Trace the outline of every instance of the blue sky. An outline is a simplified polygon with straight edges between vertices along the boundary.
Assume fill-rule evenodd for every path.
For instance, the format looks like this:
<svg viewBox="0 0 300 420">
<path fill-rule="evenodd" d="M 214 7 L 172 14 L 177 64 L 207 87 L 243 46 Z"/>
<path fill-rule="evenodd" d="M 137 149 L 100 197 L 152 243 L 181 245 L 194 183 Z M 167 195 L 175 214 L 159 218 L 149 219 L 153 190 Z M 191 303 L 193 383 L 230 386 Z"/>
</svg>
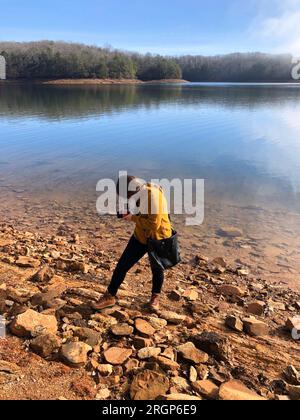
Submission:
<svg viewBox="0 0 300 420">
<path fill-rule="evenodd" d="M 0 40 L 25 41 L 46 39 L 72 41 L 100 45 L 110 45 L 119 49 L 175 55 L 182 54 L 219 54 L 238 51 L 289 52 L 300 55 L 300 0 L 149 0 L 84 0 L 0 0 Z"/>
</svg>

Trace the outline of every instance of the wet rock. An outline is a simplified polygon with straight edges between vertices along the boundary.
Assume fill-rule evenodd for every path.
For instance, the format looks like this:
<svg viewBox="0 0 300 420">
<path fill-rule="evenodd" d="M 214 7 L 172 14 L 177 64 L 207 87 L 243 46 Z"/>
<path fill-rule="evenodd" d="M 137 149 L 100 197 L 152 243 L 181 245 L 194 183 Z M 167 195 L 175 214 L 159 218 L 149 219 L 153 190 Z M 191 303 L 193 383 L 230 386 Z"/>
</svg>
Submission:
<svg viewBox="0 0 300 420">
<path fill-rule="evenodd" d="M 243 323 L 241 319 L 237 316 L 233 315 L 229 315 L 226 317 L 225 324 L 226 326 L 232 330 L 238 332 L 243 332 Z"/>
<path fill-rule="evenodd" d="M 230 381 L 225 383 L 221 385 L 219 393 L 219 397 L 221 400 L 236 401 L 261 400 L 265 400 L 265 399 L 249 389 L 241 382 L 236 380 L 232 380 Z"/>
<path fill-rule="evenodd" d="M 233 227 L 228 226 L 230 227 L 223 227 L 218 230 L 217 233 L 220 236 L 230 238 L 235 238 L 242 237 L 243 235 L 243 231 L 237 228 Z"/>
<path fill-rule="evenodd" d="M 134 347 L 138 350 L 146 347 L 150 347 L 153 346 L 153 341 L 151 339 L 147 338 L 139 337 L 135 337 L 134 340 Z"/>
<path fill-rule="evenodd" d="M 138 358 L 142 360 L 148 359 L 159 355 L 161 353 L 161 349 L 160 348 L 152 347 L 147 347 L 140 349 L 138 352 Z"/>
<path fill-rule="evenodd" d="M 68 364 L 73 367 L 80 367 L 86 364 L 87 362 L 88 357 L 88 353 L 92 351 L 91 347 L 85 343 L 81 342 L 71 342 L 62 346 L 61 351 L 61 356 L 64 361 Z"/>
<path fill-rule="evenodd" d="M 166 394 L 170 386 L 169 379 L 165 376 L 156 372 L 148 370 L 139 373 L 134 377 L 130 389 L 130 396 L 132 400 L 154 400 L 160 396 Z"/>
<path fill-rule="evenodd" d="M 175 393 L 171 393 L 173 394 L 164 395 L 159 397 L 158 400 L 173 401 L 194 401 L 201 400 L 201 398 L 187 394 Z"/>
<path fill-rule="evenodd" d="M 55 316 L 49 315 L 44 315 L 30 309 L 27 310 L 27 311 L 17 316 L 10 326 L 11 332 L 19 337 L 34 337 L 38 335 L 45 334 L 56 334 L 58 328 L 57 323 Z"/>
<path fill-rule="evenodd" d="M 203 351 L 221 361 L 229 361 L 231 356 L 231 348 L 226 338 L 224 338 L 213 332 L 205 332 L 201 334 L 194 336 L 192 341 L 194 342 L 195 346 Z"/>
<path fill-rule="evenodd" d="M 196 364 L 205 363 L 208 361 L 209 357 L 206 353 L 196 348 L 194 344 L 192 342 L 188 342 L 184 344 L 177 347 L 178 354 L 179 353 L 182 357 L 182 358 L 189 362 L 195 363 Z"/>
<path fill-rule="evenodd" d="M 234 297 L 241 297 L 245 296 L 245 290 L 240 287 L 232 285 L 226 284 L 228 285 L 222 285 L 218 287 L 218 292 L 221 294 L 225 296 Z"/>
<path fill-rule="evenodd" d="M 253 315 L 255 315 L 259 316 L 263 315 L 265 310 L 266 306 L 265 302 L 261 301 L 250 302 L 247 308 L 247 312 Z"/>
<path fill-rule="evenodd" d="M 291 366 L 288 366 L 284 372 L 284 375 L 289 384 L 295 385 L 298 386 L 300 385 L 300 374 L 294 366 L 290 365 Z"/>
<path fill-rule="evenodd" d="M 42 357 L 46 358 L 56 351 L 61 347 L 61 340 L 56 335 L 52 334 L 45 334 L 37 337 L 30 342 L 30 346 L 33 351 Z"/>
<path fill-rule="evenodd" d="M 244 329 L 246 333 L 252 336 L 257 336 L 257 337 L 269 335 L 269 328 L 267 324 L 261 321 L 254 318 L 245 318 L 247 319 L 243 319 Z"/>
<path fill-rule="evenodd" d="M 129 335 L 133 334 L 134 328 L 129 325 L 125 323 L 121 324 L 117 324 L 113 326 L 112 325 L 111 331 L 113 335 L 122 337 L 123 336 L 131 336 Z"/>
<path fill-rule="evenodd" d="M 135 327 L 138 332 L 142 337 L 146 337 L 146 338 L 154 336 L 155 330 L 151 325 L 151 324 L 146 321 L 142 319 L 139 318 L 135 320 Z"/>
<path fill-rule="evenodd" d="M 107 363 L 114 365 L 121 365 L 129 359 L 132 354 L 132 350 L 130 349 L 116 347 L 112 347 L 110 348 L 104 352 L 104 357 Z"/>
<path fill-rule="evenodd" d="M 219 389 L 212 381 L 208 380 L 200 380 L 202 381 L 197 381 L 192 384 L 193 389 L 199 394 L 206 399 L 214 400 L 218 399 Z"/>
</svg>

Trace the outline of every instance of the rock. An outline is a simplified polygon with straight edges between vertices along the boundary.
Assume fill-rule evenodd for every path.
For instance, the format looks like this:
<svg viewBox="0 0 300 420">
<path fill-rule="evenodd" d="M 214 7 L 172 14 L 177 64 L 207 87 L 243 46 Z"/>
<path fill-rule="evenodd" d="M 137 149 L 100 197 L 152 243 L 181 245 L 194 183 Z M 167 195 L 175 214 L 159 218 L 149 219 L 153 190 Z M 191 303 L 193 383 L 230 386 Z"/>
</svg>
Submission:
<svg viewBox="0 0 300 420">
<path fill-rule="evenodd" d="M 296 369 L 294 366 L 290 365 L 291 366 L 288 366 L 284 372 L 284 375 L 289 384 L 296 385 L 296 386 L 300 385 L 300 374 Z"/>
<path fill-rule="evenodd" d="M 249 389 L 241 382 L 236 380 L 232 380 L 230 381 L 225 383 L 221 385 L 219 393 L 219 397 L 221 400 L 236 401 L 244 401 L 265 400 L 265 399 Z"/>
<path fill-rule="evenodd" d="M 97 369 L 101 376 L 108 376 L 112 374 L 113 372 L 113 366 L 110 364 L 99 364 L 97 367 Z"/>
<path fill-rule="evenodd" d="M 140 362 L 136 359 L 130 359 L 126 362 L 125 367 L 125 372 L 128 373 L 133 371 L 137 369 L 138 369 L 139 365 Z"/>
<path fill-rule="evenodd" d="M 154 336 L 155 330 L 151 325 L 151 324 L 146 321 L 142 319 L 139 318 L 135 320 L 135 327 L 136 329 L 142 337 L 146 337 L 146 338 Z"/>
<path fill-rule="evenodd" d="M 172 389 L 175 388 L 177 393 L 177 391 L 181 392 L 185 392 L 190 390 L 190 386 L 188 382 L 184 377 L 178 376 L 173 376 L 175 377 L 171 378 L 171 391 L 172 393 Z"/>
<path fill-rule="evenodd" d="M 38 271 L 38 272 L 31 277 L 31 281 L 36 282 L 49 282 L 53 276 L 54 275 L 54 271 L 47 265 L 43 267 Z"/>
<path fill-rule="evenodd" d="M 171 311 L 161 311 L 160 314 L 161 318 L 162 318 L 168 321 L 168 323 L 178 325 L 185 321 L 186 317 L 185 315 L 181 315 Z"/>
<path fill-rule="evenodd" d="M 292 318 L 288 318 L 286 322 L 286 326 L 287 330 L 291 332 L 296 331 L 300 331 L 300 317 L 294 317 Z"/>
<path fill-rule="evenodd" d="M 194 289 L 189 289 L 184 292 L 183 297 L 192 302 L 192 301 L 196 301 L 199 297 L 199 296 L 198 292 Z"/>
<path fill-rule="evenodd" d="M 217 232 L 218 235 L 223 237 L 234 238 L 242 237 L 243 236 L 243 232 L 239 229 L 234 227 L 221 227 Z"/>
<path fill-rule="evenodd" d="M 102 340 L 101 333 L 98 332 L 92 329 L 83 327 L 73 328 L 73 333 L 75 337 L 77 337 L 82 341 L 89 345 L 89 346 L 94 347 L 100 344 Z"/>
<path fill-rule="evenodd" d="M 69 261 L 67 264 L 68 271 L 75 272 L 79 272 L 85 274 L 87 274 L 88 273 L 90 268 L 89 265 L 84 263 L 85 262 L 73 261 Z"/>
<path fill-rule="evenodd" d="M 159 397 L 158 400 L 173 401 L 194 401 L 201 400 L 201 398 L 199 397 L 194 396 L 186 394 L 180 394 L 182 393 L 176 394 L 178 393 L 171 393 L 173 394 L 164 395 Z"/>
<path fill-rule="evenodd" d="M 6 309 L 7 292 L 4 290 L 0 290 L 0 315 L 5 313 Z"/>
<path fill-rule="evenodd" d="M 36 268 L 40 266 L 40 261 L 34 258 L 25 256 L 19 256 L 17 260 L 16 261 L 16 265 L 17 265 L 22 268 Z"/>
<path fill-rule="evenodd" d="M 242 277 L 245 277 L 249 275 L 250 273 L 251 272 L 247 269 L 244 269 L 241 268 L 237 269 L 237 274 Z"/>
<path fill-rule="evenodd" d="M 138 350 L 146 347 L 150 347 L 153 346 L 153 341 L 151 339 L 147 338 L 139 337 L 135 337 L 134 340 L 134 347 Z"/>
<path fill-rule="evenodd" d="M 288 385 L 288 390 L 289 396 L 291 399 L 292 400 L 300 400 L 300 386 L 290 385 Z"/>
<path fill-rule="evenodd" d="M 197 348 L 214 357 L 218 360 L 223 361 L 229 361 L 231 356 L 231 348 L 226 338 L 224 338 L 213 332 L 204 332 L 203 334 L 197 335 L 193 337 L 193 341 Z"/>
<path fill-rule="evenodd" d="M 107 363 L 114 365 L 121 365 L 129 359 L 129 358 L 132 354 L 132 350 L 130 349 L 116 347 L 112 347 L 110 348 L 104 352 L 104 357 Z"/>
<path fill-rule="evenodd" d="M 101 389 L 97 394 L 95 398 L 97 400 L 107 400 L 110 396 L 111 394 L 109 389 L 107 388 L 103 388 L 105 389 Z"/>
<path fill-rule="evenodd" d="M 174 361 L 175 361 L 176 357 L 174 349 L 171 347 L 167 347 L 161 355 L 162 356 Z"/>
<path fill-rule="evenodd" d="M 71 342 L 62 346 L 61 351 L 61 355 L 63 360 L 68 364 L 73 367 L 80 367 L 86 364 L 87 362 L 88 353 L 92 351 L 92 347 L 91 347 L 85 343 L 81 342 Z"/>
<path fill-rule="evenodd" d="M 111 331 L 113 335 L 122 337 L 123 336 L 131 336 L 129 335 L 133 334 L 134 328 L 129 325 L 125 323 L 123 324 L 117 324 L 113 326 L 112 325 Z"/>
<path fill-rule="evenodd" d="M 245 296 L 245 290 L 237 286 L 226 284 L 228 285 L 222 285 L 218 287 L 218 292 L 223 295 L 225 296 L 236 297 L 241 297 Z"/>
<path fill-rule="evenodd" d="M 227 268 L 228 265 L 226 261 L 223 257 L 219 257 L 215 258 L 212 262 L 213 265 L 220 266 L 220 267 Z"/>
<path fill-rule="evenodd" d="M 261 301 L 250 302 L 247 308 L 247 312 L 251 314 L 259 316 L 263 315 L 265 310 L 266 306 L 265 302 Z"/>
<path fill-rule="evenodd" d="M 61 347 L 61 341 L 56 335 L 52 334 L 45 334 L 39 336 L 35 338 L 30 342 L 30 346 L 33 351 L 42 357 L 46 357 L 45 358 L 49 356 L 56 351 Z"/>
<path fill-rule="evenodd" d="M 173 301 L 178 302 L 180 301 L 182 297 L 180 292 L 176 290 L 174 290 L 169 293 L 168 298 Z"/>
<path fill-rule="evenodd" d="M 202 381 L 197 381 L 192 384 L 193 389 L 199 394 L 206 399 L 214 400 L 218 399 L 219 389 L 212 381 L 208 380 L 200 380 Z"/>
<path fill-rule="evenodd" d="M 114 310 L 114 311 L 110 313 L 110 317 L 111 316 L 115 318 L 120 322 L 127 322 L 129 319 L 129 314 L 128 316 L 127 312 L 118 310 Z"/>
<path fill-rule="evenodd" d="M 66 303 L 66 301 L 59 299 L 59 298 L 61 294 L 60 290 L 54 290 L 56 289 L 43 293 L 38 293 L 33 296 L 30 301 L 33 306 L 40 306 L 44 308 L 44 309 L 55 308 L 62 308 Z"/>
<path fill-rule="evenodd" d="M 164 319 L 153 317 L 149 317 L 148 321 L 155 330 L 160 330 L 166 327 L 167 325 L 167 321 Z"/>
<path fill-rule="evenodd" d="M 148 359 L 152 357 L 158 356 L 161 352 L 161 350 L 160 348 L 152 347 L 147 347 L 140 349 L 138 352 L 138 358 L 142 360 Z"/>
<path fill-rule="evenodd" d="M 273 311 L 275 310 L 284 311 L 286 310 L 286 305 L 284 303 L 280 302 L 276 302 L 271 299 L 269 299 L 268 302 L 269 309 Z"/>
<path fill-rule="evenodd" d="M 97 291 L 81 288 L 70 288 L 69 290 L 68 288 L 68 293 L 77 295 L 78 296 L 97 301 L 99 301 L 102 295 L 100 294 L 102 293 L 95 292 Z"/>
<path fill-rule="evenodd" d="M 180 365 L 176 362 L 165 357 L 161 356 L 155 356 L 157 357 L 153 357 L 153 361 L 159 364 L 164 370 L 171 371 L 177 371 L 180 367 Z"/>
<path fill-rule="evenodd" d="M 237 316 L 233 315 L 228 315 L 225 321 L 226 326 L 231 329 L 238 332 L 243 332 L 243 323 L 241 319 Z"/>
<path fill-rule="evenodd" d="M 191 383 L 196 382 L 198 377 L 198 374 L 196 368 L 193 366 L 190 367 L 189 375 L 189 379 Z"/>
<path fill-rule="evenodd" d="M 154 400 L 158 397 L 166 394 L 170 386 L 169 379 L 165 376 L 156 372 L 148 370 L 138 373 L 134 378 L 130 388 L 130 396 L 132 400 Z"/>
<path fill-rule="evenodd" d="M 19 337 L 34 337 L 38 335 L 45 334 L 56 334 L 58 328 L 57 323 L 56 317 L 51 315 L 44 315 L 30 309 L 27 310 L 27 311 L 17 316 L 10 326 L 11 332 L 15 335 Z"/>
<path fill-rule="evenodd" d="M 199 365 L 195 367 L 197 372 L 198 377 L 202 380 L 206 380 L 208 378 L 209 374 L 209 370 L 207 366 L 203 365 Z"/>
<path fill-rule="evenodd" d="M 14 375 L 18 374 L 21 370 L 19 366 L 13 363 L 8 362 L 3 360 L 0 360 L 0 372 L 2 372 L 8 374 Z"/>
<path fill-rule="evenodd" d="M 188 342 L 184 344 L 177 347 L 178 352 L 186 361 L 191 362 L 197 364 L 201 363 L 205 363 L 207 362 L 209 358 L 208 354 L 207 354 L 200 350 L 198 350 L 192 342 Z"/>
<path fill-rule="evenodd" d="M 269 334 L 269 328 L 267 324 L 261 321 L 254 318 L 247 318 L 243 320 L 244 328 L 245 332 L 250 335 L 253 336 L 265 336 Z"/>
</svg>

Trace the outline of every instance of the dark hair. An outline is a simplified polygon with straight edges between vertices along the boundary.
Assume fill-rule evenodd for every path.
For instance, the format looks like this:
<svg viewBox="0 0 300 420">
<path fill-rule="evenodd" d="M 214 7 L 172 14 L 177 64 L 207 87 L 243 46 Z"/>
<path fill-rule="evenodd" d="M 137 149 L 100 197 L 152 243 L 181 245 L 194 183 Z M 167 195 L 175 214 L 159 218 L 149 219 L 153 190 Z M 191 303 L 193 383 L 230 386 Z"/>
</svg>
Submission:
<svg viewBox="0 0 300 420">
<path fill-rule="evenodd" d="M 120 196 L 120 183 L 125 181 L 125 182 L 127 186 L 126 193 L 127 193 L 127 197 L 122 197 L 125 198 L 129 198 L 135 194 L 137 192 L 135 191 L 129 191 L 129 186 L 131 182 L 137 179 L 137 177 L 128 175 L 127 176 L 123 176 L 118 179 L 116 188 L 118 196 L 119 194 Z"/>
</svg>

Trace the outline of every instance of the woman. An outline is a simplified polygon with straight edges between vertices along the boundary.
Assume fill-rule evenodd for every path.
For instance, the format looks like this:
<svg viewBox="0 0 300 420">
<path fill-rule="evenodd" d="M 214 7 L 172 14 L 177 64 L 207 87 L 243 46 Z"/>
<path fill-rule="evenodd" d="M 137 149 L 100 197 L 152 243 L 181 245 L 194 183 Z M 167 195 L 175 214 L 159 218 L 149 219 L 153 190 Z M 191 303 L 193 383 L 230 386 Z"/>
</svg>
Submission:
<svg viewBox="0 0 300 420">
<path fill-rule="evenodd" d="M 126 176 L 125 180 L 120 178 L 117 185 L 117 193 L 121 196 L 120 186 L 122 181 L 127 186 L 126 190 L 127 197 L 122 197 L 130 199 L 138 192 L 139 196 L 138 204 L 139 206 L 139 213 L 135 215 L 130 214 L 123 217 L 124 220 L 135 223 L 135 231 L 120 259 L 114 272 L 109 286 L 107 291 L 104 295 L 93 307 L 96 310 L 101 310 L 116 305 L 116 295 L 128 272 L 144 255 L 148 253 L 148 239 L 162 240 L 172 237 L 172 228 L 167 208 L 167 203 L 162 190 L 159 186 L 152 184 L 145 184 L 137 178 L 132 176 Z M 148 255 L 152 272 L 152 296 L 149 305 L 152 310 L 159 310 L 159 299 L 162 289 L 164 281 L 164 270 L 149 253 Z"/>
</svg>

